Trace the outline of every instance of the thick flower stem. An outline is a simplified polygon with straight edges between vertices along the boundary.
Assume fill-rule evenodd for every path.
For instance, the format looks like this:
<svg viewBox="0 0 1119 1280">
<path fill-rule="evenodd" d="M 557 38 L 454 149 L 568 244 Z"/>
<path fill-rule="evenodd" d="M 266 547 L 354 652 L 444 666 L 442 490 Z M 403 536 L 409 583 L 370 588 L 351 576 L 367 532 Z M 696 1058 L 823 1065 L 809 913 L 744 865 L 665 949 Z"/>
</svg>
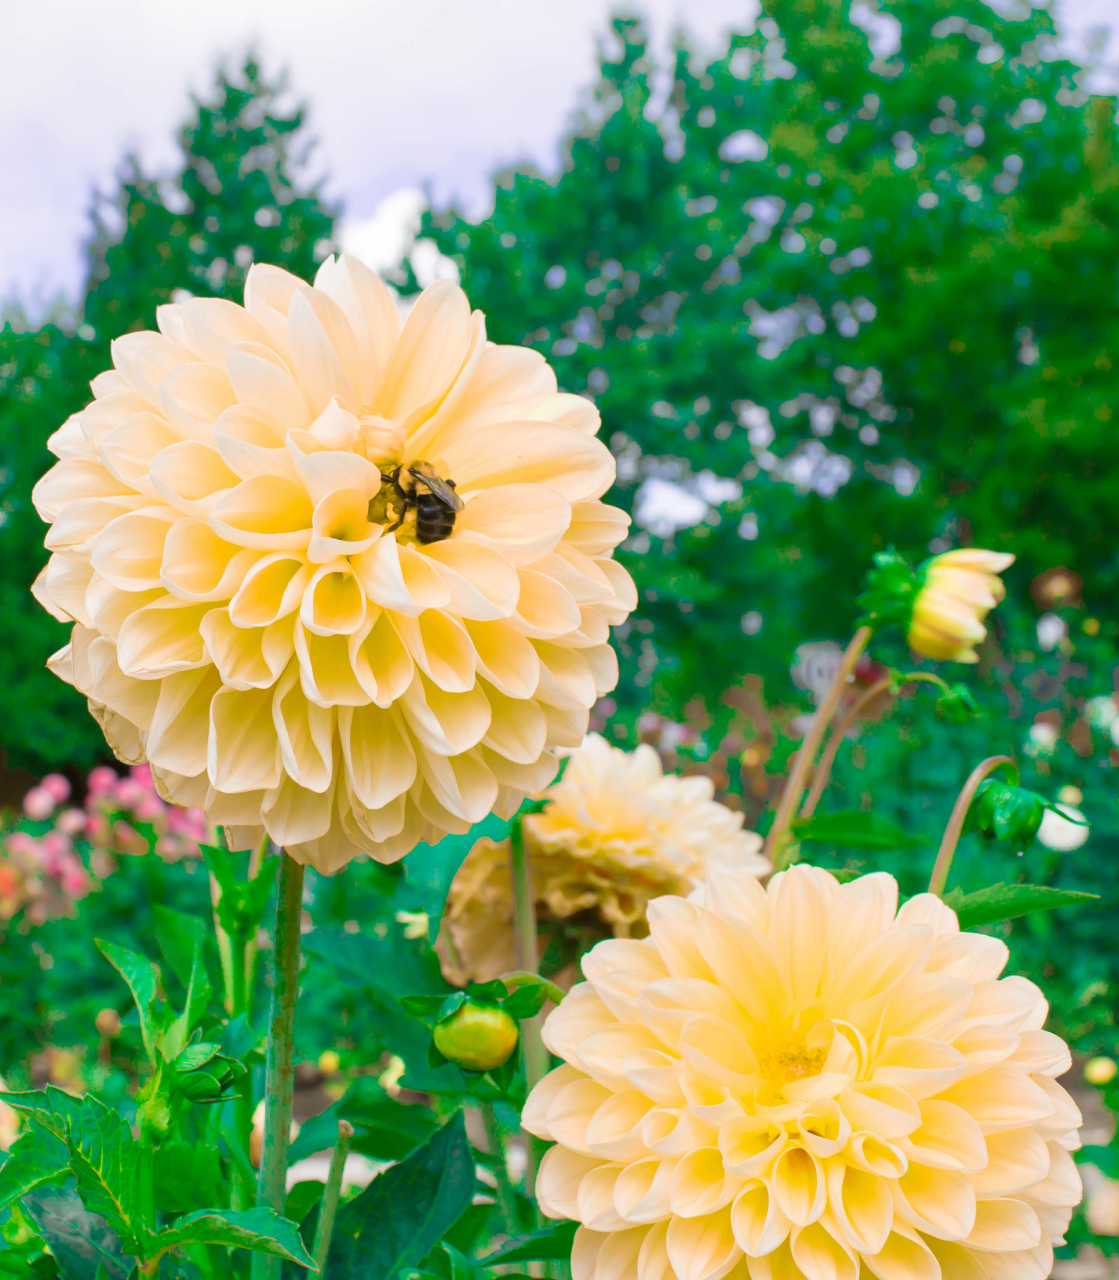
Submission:
<svg viewBox="0 0 1119 1280">
<path fill-rule="evenodd" d="M 780 799 L 776 816 L 766 839 L 765 852 L 776 872 L 787 866 L 787 850 L 790 825 L 796 814 L 816 752 L 836 709 L 857 662 L 870 639 L 872 632 L 871 626 L 863 625 L 857 629 L 844 654 L 831 684 L 794 759 L 793 766 Z"/>
<path fill-rule="evenodd" d="M 264 1139 L 258 1186 L 257 1204 L 283 1213 L 294 1082 L 293 1036 L 300 953 L 300 930 L 304 868 L 281 850 L 277 897 L 277 910 L 274 946 L 272 1002 L 266 1061 Z M 283 1259 L 253 1254 L 253 1280 L 280 1280 Z"/>
<path fill-rule="evenodd" d="M 538 973 L 539 962 L 534 892 L 531 871 L 522 821 L 519 817 L 513 820 L 510 835 L 510 862 L 514 904 L 514 928 L 518 969 L 533 974 Z M 521 1022 L 521 1043 L 526 1079 L 526 1087 L 529 1092 L 549 1070 L 550 1056 L 541 1038 L 542 1014 L 532 1018 Z M 531 1196 L 539 1155 L 533 1137 L 526 1133 L 528 1160 L 526 1175 L 526 1190 Z"/>
<path fill-rule="evenodd" d="M 996 756 L 985 759 L 972 772 L 965 783 L 956 801 L 942 839 L 930 881 L 928 891 L 939 896 L 943 895 L 947 882 L 956 848 L 971 804 L 981 782 L 997 768 L 1005 766 L 1012 770 L 1016 781 L 1018 776 L 1017 766 L 1009 756 Z"/>
<path fill-rule="evenodd" d="M 516 1196 L 509 1174 L 506 1149 L 493 1104 L 488 1102 L 481 1102 L 480 1107 L 489 1154 L 493 1157 L 498 1205 L 500 1209 L 506 1234 L 515 1235 L 518 1229 L 518 1220 Z"/>
<path fill-rule="evenodd" d="M 338 1205 L 340 1199 L 344 1169 L 350 1141 L 354 1132 L 353 1125 L 342 1119 L 338 1127 L 338 1139 L 333 1153 L 321 1204 L 312 1252 L 319 1275 L 324 1274 Z"/>
</svg>

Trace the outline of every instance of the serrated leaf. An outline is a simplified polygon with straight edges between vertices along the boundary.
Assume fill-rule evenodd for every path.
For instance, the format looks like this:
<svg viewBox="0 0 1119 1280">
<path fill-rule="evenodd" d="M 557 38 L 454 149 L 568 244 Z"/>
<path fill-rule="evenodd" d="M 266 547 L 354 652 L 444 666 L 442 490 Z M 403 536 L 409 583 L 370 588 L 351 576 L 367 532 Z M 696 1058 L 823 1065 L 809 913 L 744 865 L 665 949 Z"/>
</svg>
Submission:
<svg viewBox="0 0 1119 1280">
<path fill-rule="evenodd" d="M 814 841 L 852 849 L 879 850 L 887 849 L 898 850 L 916 847 L 921 842 L 887 817 L 879 813 L 855 811 L 820 815 L 795 820 L 791 825 L 796 841 Z"/>
<path fill-rule="evenodd" d="M 67 1280 L 98 1280 L 99 1270 L 110 1280 L 128 1280 L 133 1273 L 132 1258 L 124 1253 L 120 1239 L 102 1217 L 89 1211 L 74 1191 L 52 1188 L 41 1188 L 24 1196 L 21 1206 L 50 1248 Z"/>
<path fill-rule="evenodd" d="M 561 1221 L 546 1229 L 510 1238 L 498 1249 L 480 1260 L 480 1264 L 487 1267 L 498 1264 L 529 1261 L 570 1260 L 573 1241 L 578 1224 L 574 1222 Z"/>
<path fill-rule="evenodd" d="M 1064 890 L 1043 886 L 1024 884 L 1009 885 L 1001 883 L 971 894 L 965 894 L 958 887 L 943 897 L 943 901 L 956 912 L 961 929 L 969 929 L 977 926 L 1020 917 L 1035 911 L 1082 905 L 1100 900 L 1098 895 L 1078 891 Z"/>
<path fill-rule="evenodd" d="M 416 1267 L 470 1204 L 475 1188 L 475 1171 L 461 1111 L 409 1157 L 385 1171 L 340 1211 L 323 1280 L 389 1280 L 403 1269 Z"/>
<path fill-rule="evenodd" d="M 144 957 L 103 939 L 95 939 L 95 944 L 104 956 L 119 972 L 131 991 L 139 1016 L 144 1045 L 150 1060 L 155 1061 L 155 1045 L 158 1028 L 157 1024 L 159 972 L 158 966 Z"/>
<path fill-rule="evenodd" d="M 69 1152 L 65 1143 L 43 1128 L 37 1126 L 30 1129 L 14 1143 L 0 1172 L 0 1209 L 4 1209 L 27 1193 L 69 1171 Z"/>
<path fill-rule="evenodd" d="M 215 1208 L 201 1210 L 178 1219 L 173 1226 L 161 1230 L 151 1239 L 157 1249 L 167 1249 L 193 1243 L 244 1248 L 256 1252 L 279 1257 L 308 1268 L 314 1267 L 314 1261 L 304 1245 L 296 1225 L 271 1209 L 259 1207 L 243 1211 L 237 1211 Z"/>
<path fill-rule="evenodd" d="M 77 1180 L 82 1201 L 90 1212 L 102 1216 L 120 1236 L 126 1248 L 133 1249 L 136 1244 L 136 1228 L 132 1222 L 137 1210 L 139 1149 L 128 1124 L 118 1113 L 89 1094 L 77 1100 L 53 1085 L 42 1091 L 0 1094 L 0 1098 L 62 1141 L 68 1149 L 69 1165 Z"/>
</svg>

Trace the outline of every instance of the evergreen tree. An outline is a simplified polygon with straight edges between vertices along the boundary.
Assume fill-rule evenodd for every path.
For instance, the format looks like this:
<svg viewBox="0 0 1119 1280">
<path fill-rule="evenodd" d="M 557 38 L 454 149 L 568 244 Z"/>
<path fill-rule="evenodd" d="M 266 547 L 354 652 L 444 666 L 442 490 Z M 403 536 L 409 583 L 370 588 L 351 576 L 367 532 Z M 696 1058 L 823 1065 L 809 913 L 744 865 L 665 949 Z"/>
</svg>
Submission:
<svg viewBox="0 0 1119 1280">
<path fill-rule="evenodd" d="M 126 331 L 155 327 L 155 307 L 185 292 L 240 297 L 246 271 L 253 261 L 268 261 L 309 279 L 332 247 L 334 211 L 323 202 L 316 182 L 308 178 L 303 110 L 283 108 L 284 83 L 267 79 L 251 57 L 236 77 L 219 72 L 212 95 L 194 103 L 194 114 L 182 131 L 183 167 L 173 180 L 148 178 L 134 160 L 126 165 L 115 197 L 97 211 L 89 252 L 90 272 L 79 326 L 73 334 L 53 324 L 34 332 L 18 332 L 10 322 L 0 329 L 0 600 L 7 638 L 0 650 L 0 686 L 5 692 L 0 744 L 9 761 L 41 772 L 64 765 L 87 766 L 106 753 L 102 736 L 77 693 L 44 669 L 45 658 L 66 641 L 67 628 L 53 620 L 31 597 L 28 589 L 46 558 L 42 525 L 29 500 L 32 487 L 53 461 L 45 442 L 65 419 L 89 402 L 89 380 L 108 365 L 110 339 Z"/>
<path fill-rule="evenodd" d="M 1052 18 L 1041 8 L 1002 18 L 979 0 L 890 0 L 880 8 L 901 23 L 901 52 L 876 59 L 840 0 L 767 0 L 755 32 L 732 36 L 726 55 L 705 65 L 681 44 L 667 104 L 652 96 L 653 69 L 639 24 L 619 20 L 593 102 L 555 182 L 522 168 L 498 179 L 493 216 L 475 227 L 451 208 L 429 216 L 427 231 L 461 266 L 464 284 L 498 341 L 527 341 L 550 356 L 564 386 L 598 401 L 620 468 L 614 499 L 631 508 L 642 481 L 666 475 L 704 492 L 703 471 L 741 483 L 745 492 L 693 528 L 663 537 L 640 532 L 627 545 L 643 604 L 622 635 L 623 703 L 677 715 L 697 692 L 711 705 L 748 670 L 787 679 L 786 658 L 798 641 L 847 634 L 859 581 L 874 550 L 893 542 L 908 552 L 971 541 L 1020 553 L 1020 580 L 1061 562 L 1078 570 L 1096 601 L 1114 588 L 1119 521 L 1109 456 L 1119 331 L 1119 172 L 1113 144 L 1114 100 L 1087 100 L 1070 64 L 1052 60 Z"/>
</svg>

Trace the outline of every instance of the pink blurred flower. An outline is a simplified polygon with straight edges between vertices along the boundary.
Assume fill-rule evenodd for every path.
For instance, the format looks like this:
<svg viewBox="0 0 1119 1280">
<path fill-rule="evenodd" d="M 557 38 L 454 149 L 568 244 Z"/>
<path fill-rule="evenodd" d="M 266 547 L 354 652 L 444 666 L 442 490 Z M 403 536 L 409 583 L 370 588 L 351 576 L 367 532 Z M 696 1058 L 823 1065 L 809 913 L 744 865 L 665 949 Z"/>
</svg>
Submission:
<svg viewBox="0 0 1119 1280">
<path fill-rule="evenodd" d="M 81 898 L 87 896 L 90 891 L 90 883 L 88 875 L 84 867 L 72 857 L 67 859 L 61 870 L 61 887 L 67 894 L 74 898 Z"/>
<path fill-rule="evenodd" d="M 87 791 L 89 799 L 102 797 L 109 793 L 118 781 L 118 774 L 110 766 L 99 766 L 91 770 L 87 777 Z"/>
<path fill-rule="evenodd" d="M 56 828 L 67 836 L 72 837 L 82 834 L 86 828 L 87 817 L 83 810 L 72 808 L 63 811 L 56 819 Z"/>
<path fill-rule="evenodd" d="M 53 800 L 56 805 L 60 805 L 70 798 L 71 790 L 71 785 L 66 777 L 57 773 L 52 773 L 45 776 L 39 784 L 39 788 L 47 793 Z"/>
<path fill-rule="evenodd" d="M 28 791 L 24 797 L 23 804 L 24 811 L 27 817 L 33 820 L 45 820 L 52 815 L 56 807 L 56 803 L 52 795 L 46 790 L 41 787 L 35 787 Z"/>
</svg>

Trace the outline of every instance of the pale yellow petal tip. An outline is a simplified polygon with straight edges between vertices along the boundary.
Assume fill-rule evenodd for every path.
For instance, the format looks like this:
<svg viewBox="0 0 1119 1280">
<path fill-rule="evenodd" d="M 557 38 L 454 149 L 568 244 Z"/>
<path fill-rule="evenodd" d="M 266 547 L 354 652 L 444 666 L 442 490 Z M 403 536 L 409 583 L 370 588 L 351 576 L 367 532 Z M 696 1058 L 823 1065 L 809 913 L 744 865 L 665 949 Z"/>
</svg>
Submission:
<svg viewBox="0 0 1119 1280">
<path fill-rule="evenodd" d="M 529 1098 L 535 1126 L 555 1140 L 537 1186 L 553 1208 L 582 1222 L 572 1273 L 585 1277 L 630 1273 L 635 1261 L 677 1280 L 766 1277 L 935 1275 L 970 1280 L 1005 1271 L 1042 1280 L 1081 1190 L 1067 1147 L 1075 1144 L 1079 1113 L 1055 1078 L 1068 1067 L 1067 1047 L 1040 1027 L 1047 1008 L 1039 990 L 1020 978 L 999 978 L 1009 953 L 998 938 L 959 932 L 955 915 L 934 895 L 918 895 L 900 907 L 893 877 L 879 873 L 842 884 L 823 870 L 797 865 L 761 885 L 741 872 L 719 872 L 717 909 L 693 903 L 658 914 L 658 926 L 645 942 L 601 942 L 583 964 L 588 978 L 545 1022 L 545 1039 L 564 1063 Z"/>
<path fill-rule="evenodd" d="M 553 748 L 579 742 L 591 707 L 618 679 L 609 633 L 636 605 L 633 583 L 612 557 L 628 518 L 598 501 L 613 477 L 613 455 L 595 435 L 598 416 L 558 391 L 555 374 L 536 351 L 487 343 L 484 322 L 457 285 L 444 280 L 421 294 L 404 322 L 392 292 L 367 268 L 346 255 L 323 263 L 312 286 L 267 263 L 247 272 L 244 307 L 215 298 L 160 307 L 157 332 L 126 334 L 111 344 L 115 368 L 93 380 L 95 401 L 51 437 L 59 461 L 35 488 L 53 556 L 34 593 L 56 617 L 76 619 L 75 645 L 50 663 L 88 697 L 114 751 L 131 762 L 149 761 L 163 784 L 236 829 L 260 828 L 301 860 L 331 874 L 362 853 L 387 863 L 495 812 L 508 813 L 555 777 Z"/>
<path fill-rule="evenodd" d="M 613 746 L 595 733 L 568 755 L 564 777 L 542 793 L 545 809 L 524 819 L 539 915 L 552 923 L 570 921 L 569 934 L 594 930 L 591 936 L 639 936 L 647 931 L 646 909 L 658 895 L 689 895 L 703 885 L 709 873 L 732 868 L 760 876 L 772 869 L 761 853 L 761 837 L 745 829 L 743 815 L 714 800 L 714 786 L 708 778 L 665 775 L 654 748 L 643 744 L 631 753 Z M 475 846 L 452 882 L 440 950 L 444 975 L 452 982 L 487 981 L 513 968 L 512 901 L 507 847 L 484 839 Z"/>
</svg>

